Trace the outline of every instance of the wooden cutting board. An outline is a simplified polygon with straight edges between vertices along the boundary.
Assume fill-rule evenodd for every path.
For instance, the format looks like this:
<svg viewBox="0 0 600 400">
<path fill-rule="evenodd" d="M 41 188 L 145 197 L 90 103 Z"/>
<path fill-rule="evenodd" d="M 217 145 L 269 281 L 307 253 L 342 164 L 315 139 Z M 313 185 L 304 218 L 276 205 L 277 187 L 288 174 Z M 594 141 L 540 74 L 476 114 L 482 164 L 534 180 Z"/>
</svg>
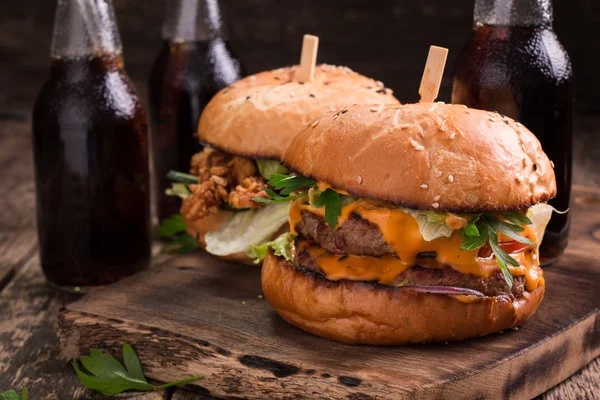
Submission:
<svg viewBox="0 0 600 400">
<path fill-rule="evenodd" d="M 567 253 L 559 262 L 545 269 L 547 287 L 545 299 L 532 319 L 519 329 L 461 343 L 416 345 L 404 347 L 350 346 L 315 337 L 291 326 L 277 316 L 261 296 L 260 269 L 221 261 L 200 252 L 177 258 L 112 286 L 101 289 L 66 307 L 60 314 L 60 339 L 65 358 L 73 358 L 88 352 L 90 348 L 102 348 L 118 356 L 122 343 L 129 343 L 137 350 L 148 377 L 160 381 L 169 381 L 192 375 L 206 376 L 193 388 L 216 397 L 259 399 L 459 399 L 530 398 L 542 393 L 568 377 L 600 354 L 600 197 L 597 192 L 580 188 L 576 192 L 570 243 Z"/>
</svg>

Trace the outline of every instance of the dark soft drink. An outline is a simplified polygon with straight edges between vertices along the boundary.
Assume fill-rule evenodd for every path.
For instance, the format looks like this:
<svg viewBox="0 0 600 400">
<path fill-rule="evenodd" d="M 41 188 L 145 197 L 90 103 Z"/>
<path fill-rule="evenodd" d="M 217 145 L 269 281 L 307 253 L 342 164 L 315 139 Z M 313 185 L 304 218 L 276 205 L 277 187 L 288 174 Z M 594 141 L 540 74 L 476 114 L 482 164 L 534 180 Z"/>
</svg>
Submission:
<svg viewBox="0 0 600 400">
<path fill-rule="evenodd" d="M 452 97 L 452 103 L 461 103 L 474 108 L 496 111 L 521 122 L 539 138 L 545 151 L 554 164 L 557 183 L 557 197 L 549 203 L 562 211 L 569 208 L 571 185 L 573 94 L 572 72 L 569 57 L 556 37 L 550 21 L 537 24 L 496 25 L 477 23 L 470 38 L 456 60 Z M 540 251 L 542 265 L 553 261 L 562 254 L 567 244 L 570 219 L 570 214 L 554 214 L 547 229 Z M 527 6 L 533 6 L 531 0 Z"/>
<path fill-rule="evenodd" d="M 122 56 L 113 54 L 102 56 L 56 58 L 52 61 L 51 72 L 35 104 L 33 119 L 34 156 L 36 170 L 38 226 L 42 268 L 49 282 L 60 287 L 76 290 L 80 287 L 107 284 L 149 267 L 151 237 L 150 224 L 147 120 L 145 112 L 131 82 L 124 71 Z"/>
<path fill-rule="evenodd" d="M 236 81 L 242 76 L 241 65 L 231 50 L 227 42 L 221 39 L 216 40 L 181 42 L 165 41 L 161 51 L 152 69 L 149 84 L 153 139 L 153 146 L 155 173 L 157 178 L 158 204 L 158 216 L 161 221 L 170 216 L 179 212 L 180 202 L 178 198 L 163 194 L 172 184 L 166 177 L 169 170 L 188 172 L 192 155 L 200 151 L 202 147 L 196 138 L 197 127 L 201 112 L 211 99 L 218 91 Z"/>
</svg>

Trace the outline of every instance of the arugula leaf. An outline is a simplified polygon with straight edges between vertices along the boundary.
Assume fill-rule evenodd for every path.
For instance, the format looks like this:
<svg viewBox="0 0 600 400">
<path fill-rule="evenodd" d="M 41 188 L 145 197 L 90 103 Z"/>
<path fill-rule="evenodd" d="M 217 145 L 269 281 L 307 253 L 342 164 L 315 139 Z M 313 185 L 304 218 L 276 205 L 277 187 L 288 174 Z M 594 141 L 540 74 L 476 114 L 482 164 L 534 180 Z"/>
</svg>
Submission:
<svg viewBox="0 0 600 400">
<path fill-rule="evenodd" d="M 519 234 L 519 233 L 525 230 L 520 225 L 516 225 L 505 222 L 491 215 L 487 214 L 483 216 L 484 223 L 488 225 L 492 230 L 498 231 L 516 241 L 533 246 L 536 244 L 529 239 Z"/>
<path fill-rule="evenodd" d="M 461 249 L 466 250 L 476 250 L 488 243 L 497 261 L 507 285 L 512 289 L 513 283 L 513 278 L 507 266 L 519 266 L 519 263 L 501 248 L 498 242 L 498 232 L 503 234 L 518 242 L 530 245 L 536 245 L 530 240 L 518 233 L 525 231 L 521 225 L 528 225 L 532 223 L 530 219 L 518 212 L 503 212 L 499 214 L 508 221 L 502 220 L 492 213 L 485 213 L 476 217 L 466 227 L 462 229 L 462 242 Z"/>
<path fill-rule="evenodd" d="M 268 199 L 258 197 L 252 198 L 253 201 L 266 204 L 280 204 L 293 201 L 294 200 L 306 196 L 308 193 L 308 189 L 316 187 L 316 182 L 313 180 L 302 176 L 294 175 L 272 174 L 270 180 L 266 183 L 274 189 L 266 188 L 264 190 L 269 197 Z M 300 191 L 302 192 L 293 195 L 290 194 Z"/>
<path fill-rule="evenodd" d="M 172 170 L 168 172 L 167 177 L 169 180 L 182 183 L 195 184 L 199 183 L 198 182 L 198 178 L 197 176 Z"/>
<path fill-rule="evenodd" d="M 0 393 L 0 400 L 27 400 L 28 398 L 28 391 L 26 387 L 22 387 L 22 391 L 20 395 L 19 394 L 19 393 L 14 390 L 10 390 L 5 392 Z"/>
<path fill-rule="evenodd" d="M 329 188 L 328 189 L 320 193 L 315 202 L 315 206 L 318 208 L 325 207 L 325 221 L 332 229 L 336 227 L 338 222 L 338 217 L 341 216 L 341 208 L 342 210 L 340 194 Z"/>
<path fill-rule="evenodd" d="M 110 396 L 131 390 L 142 391 L 153 391 L 198 380 L 204 378 L 200 376 L 193 377 L 159 386 L 154 386 L 147 382 L 144 376 L 138 356 L 133 349 L 126 343 L 123 347 L 123 357 L 125 366 L 119 363 L 115 358 L 108 354 L 95 349 L 90 351 L 90 356 L 84 356 L 77 360 L 73 360 L 72 364 L 81 382 L 86 388 L 97 391 L 105 395 Z M 79 362 L 83 365 L 87 371 L 83 371 L 80 367 Z"/>
<path fill-rule="evenodd" d="M 507 211 L 499 213 L 503 216 L 503 217 L 513 224 L 520 225 L 531 225 L 532 221 L 525 215 L 517 211 Z"/>
<path fill-rule="evenodd" d="M 499 247 L 498 242 L 498 238 L 496 232 L 492 230 L 490 230 L 489 236 L 488 240 L 493 253 L 494 254 L 499 265 L 503 276 L 508 286 L 512 289 L 513 285 L 513 278 L 508 269 L 507 264 L 515 266 L 519 266 L 518 262 L 508 255 L 503 249 Z"/>
<path fill-rule="evenodd" d="M 195 239 L 187 233 L 187 228 L 182 216 L 180 215 L 174 215 L 164 220 L 158 229 L 157 233 L 159 237 L 171 240 L 163 246 L 163 251 L 169 253 L 174 253 L 183 254 L 196 249 L 198 245 Z"/>
</svg>

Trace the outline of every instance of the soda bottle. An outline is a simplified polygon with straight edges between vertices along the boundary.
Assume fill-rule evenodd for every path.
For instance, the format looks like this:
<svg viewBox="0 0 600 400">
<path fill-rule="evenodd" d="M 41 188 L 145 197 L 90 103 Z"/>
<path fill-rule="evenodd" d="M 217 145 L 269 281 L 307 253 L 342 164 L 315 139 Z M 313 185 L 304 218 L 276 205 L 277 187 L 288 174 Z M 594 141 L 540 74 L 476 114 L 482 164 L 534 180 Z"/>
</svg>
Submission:
<svg viewBox="0 0 600 400">
<path fill-rule="evenodd" d="M 573 95 L 572 69 L 569 57 L 554 32 L 551 0 L 475 0 L 473 33 L 464 46 L 456 61 L 451 102 L 464 104 L 471 107 L 498 112 L 521 122 L 537 136 L 547 154 L 554 164 L 557 183 L 557 197 L 549 203 L 561 211 L 569 208 L 571 186 Z M 541 263 L 546 265 L 554 261 L 563 253 L 568 241 L 570 218 L 569 214 L 562 215 L 554 214 L 547 228 L 540 250 Z"/>
<path fill-rule="evenodd" d="M 179 212 L 180 202 L 176 197 L 166 196 L 163 192 L 172 185 L 165 177 L 169 170 L 188 171 L 192 155 L 201 150 L 201 146 L 195 136 L 200 115 L 206 105 L 218 91 L 236 81 L 244 75 L 242 65 L 231 49 L 226 35 L 218 0 L 171 0 L 166 3 L 165 18 L 162 34 L 164 41 L 162 48 L 152 68 L 149 83 L 150 103 L 153 143 L 153 155 L 156 180 L 158 215 L 161 221 L 170 216 Z"/>
<path fill-rule="evenodd" d="M 88 286 L 107 284 L 149 267 L 151 243 L 147 116 L 132 83 L 125 72 L 120 41 L 111 0 L 58 0 L 52 45 L 50 74 L 36 101 L 33 114 L 33 132 L 38 230 L 42 269 L 48 281 L 59 288 L 74 291 L 83 291 Z"/>
</svg>

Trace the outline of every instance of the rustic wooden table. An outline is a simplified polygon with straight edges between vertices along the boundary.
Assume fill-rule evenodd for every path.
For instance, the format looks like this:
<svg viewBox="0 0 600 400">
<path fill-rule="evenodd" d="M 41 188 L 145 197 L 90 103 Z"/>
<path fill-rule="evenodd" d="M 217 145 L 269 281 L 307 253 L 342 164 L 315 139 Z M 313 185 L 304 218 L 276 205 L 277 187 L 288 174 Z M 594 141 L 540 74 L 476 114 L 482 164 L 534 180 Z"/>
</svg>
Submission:
<svg viewBox="0 0 600 400">
<path fill-rule="evenodd" d="M 85 399 L 98 397 L 82 387 L 70 365 L 59 358 L 59 348 L 56 336 L 58 309 L 77 298 L 56 292 L 46 285 L 39 266 L 35 220 L 33 169 L 31 149 L 30 124 L 26 117 L 8 116 L 11 118 L 0 121 L 0 186 L 3 190 L 0 199 L 0 391 L 25 385 L 29 388 L 30 396 L 33 400 L 54 399 Z M 541 396 L 542 399 L 600 399 L 600 357 L 566 381 Z M 597 183 L 598 172 L 593 174 L 599 161 L 597 134 L 594 129 L 600 122 L 587 119 L 580 123 L 579 128 L 588 131 L 578 143 L 576 153 L 585 150 L 585 156 L 577 157 L 576 175 L 587 175 L 587 182 Z M 199 400 L 207 397 L 180 389 L 168 392 L 134 395 L 138 399 L 150 399 Z"/>
</svg>

